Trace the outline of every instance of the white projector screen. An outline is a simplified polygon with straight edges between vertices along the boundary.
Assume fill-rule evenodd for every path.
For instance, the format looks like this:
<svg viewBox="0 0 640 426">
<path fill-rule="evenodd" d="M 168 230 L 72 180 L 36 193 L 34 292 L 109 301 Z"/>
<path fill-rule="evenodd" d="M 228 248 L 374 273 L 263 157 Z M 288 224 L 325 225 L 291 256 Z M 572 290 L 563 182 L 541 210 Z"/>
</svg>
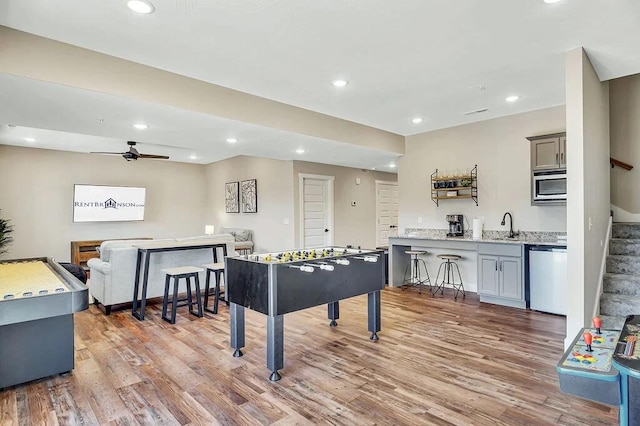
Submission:
<svg viewBox="0 0 640 426">
<path fill-rule="evenodd" d="M 140 221 L 144 220 L 145 196 L 146 189 L 138 187 L 88 185 L 74 184 L 73 217 L 74 222 L 131 221 Z"/>
</svg>

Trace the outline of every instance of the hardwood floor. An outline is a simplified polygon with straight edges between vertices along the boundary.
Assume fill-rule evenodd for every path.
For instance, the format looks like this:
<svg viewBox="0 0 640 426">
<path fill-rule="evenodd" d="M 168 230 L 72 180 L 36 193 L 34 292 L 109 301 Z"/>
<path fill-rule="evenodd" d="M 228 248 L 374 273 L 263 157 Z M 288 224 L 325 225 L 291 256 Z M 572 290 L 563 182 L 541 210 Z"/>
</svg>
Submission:
<svg viewBox="0 0 640 426">
<path fill-rule="evenodd" d="M 433 425 L 617 424 L 617 409 L 565 395 L 559 390 L 555 366 L 561 355 L 565 318 L 480 303 L 473 293 L 463 301 L 454 302 L 451 295 L 436 298 L 410 290 L 386 289 L 382 295 L 382 329 L 378 343 L 368 340 L 366 295 L 341 302 L 339 327 L 329 328 L 325 306 L 285 315 L 285 364 L 280 382 L 269 382 L 266 364 L 265 316 L 246 311 L 246 345 L 243 358 L 233 358 L 229 343 L 229 309 L 222 303 L 219 315 L 206 314 L 204 319 L 188 315 L 186 308 L 180 308 L 175 326 L 160 320 L 160 304 L 149 307 L 145 322 L 136 321 L 127 309 L 106 316 L 95 307 L 75 315 L 76 367 L 72 374 L 44 379 L 0 391 L 0 425 L 189 424 L 256 424 Z"/>
</svg>

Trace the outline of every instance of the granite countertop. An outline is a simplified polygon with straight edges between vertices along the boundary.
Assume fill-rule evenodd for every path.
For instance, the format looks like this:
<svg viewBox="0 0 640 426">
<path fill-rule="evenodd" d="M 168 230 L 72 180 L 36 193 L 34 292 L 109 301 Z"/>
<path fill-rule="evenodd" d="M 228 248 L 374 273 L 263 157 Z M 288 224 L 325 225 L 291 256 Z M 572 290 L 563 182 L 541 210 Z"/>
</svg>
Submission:
<svg viewBox="0 0 640 426">
<path fill-rule="evenodd" d="M 519 231 L 518 235 L 512 239 L 508 239 L 508 231 L 495 231 L 489 230 L 483 231 L 482 238 L 478 240 L 472 239 L 472 233 L 469 229 L 462 237 L 447 237 L 447 229 L 435 229 L 407 228 L 404 234 L 400 234 L 396 237 L 388 237 L 392 238 L 440 240 L 461 241 L 498 243 L 517 244 L 556 245 L 566 247 L 566 232 L 528 231 Z M 559 239 L 559 237 L 565 237 L 565 239 Z"/>
</svg>

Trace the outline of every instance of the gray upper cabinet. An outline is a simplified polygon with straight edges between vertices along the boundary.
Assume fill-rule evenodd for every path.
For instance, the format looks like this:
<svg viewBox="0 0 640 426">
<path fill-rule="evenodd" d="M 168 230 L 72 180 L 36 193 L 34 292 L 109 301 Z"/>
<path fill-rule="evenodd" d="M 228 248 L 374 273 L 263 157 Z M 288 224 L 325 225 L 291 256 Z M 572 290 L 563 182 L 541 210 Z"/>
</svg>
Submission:
<svg viewBox="0 0 640 426">
<path fill-rule="evenodd" d="M 557 133 L 559 134 L 545 135 L 526 138 L 531 141 L 531 167 L 532 171 L 548 170 L 555 169 L 566 168 L 566 133 Z"/>
</svg>

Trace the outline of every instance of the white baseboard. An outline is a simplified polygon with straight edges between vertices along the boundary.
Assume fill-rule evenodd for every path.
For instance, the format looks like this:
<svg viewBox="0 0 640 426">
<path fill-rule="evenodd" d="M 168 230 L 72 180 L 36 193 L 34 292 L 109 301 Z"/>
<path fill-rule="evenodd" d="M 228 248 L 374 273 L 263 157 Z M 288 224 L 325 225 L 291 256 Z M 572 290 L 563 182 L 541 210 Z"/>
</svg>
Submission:
<svg viewBox="0 0 640 426">
<path fill-rule="evenodd" d="M 613 213 L 613 222 L 640 222 L 640 214 L 632 213 L 627 211 L 612 204 L 610 206 Z"/>
</svg>

